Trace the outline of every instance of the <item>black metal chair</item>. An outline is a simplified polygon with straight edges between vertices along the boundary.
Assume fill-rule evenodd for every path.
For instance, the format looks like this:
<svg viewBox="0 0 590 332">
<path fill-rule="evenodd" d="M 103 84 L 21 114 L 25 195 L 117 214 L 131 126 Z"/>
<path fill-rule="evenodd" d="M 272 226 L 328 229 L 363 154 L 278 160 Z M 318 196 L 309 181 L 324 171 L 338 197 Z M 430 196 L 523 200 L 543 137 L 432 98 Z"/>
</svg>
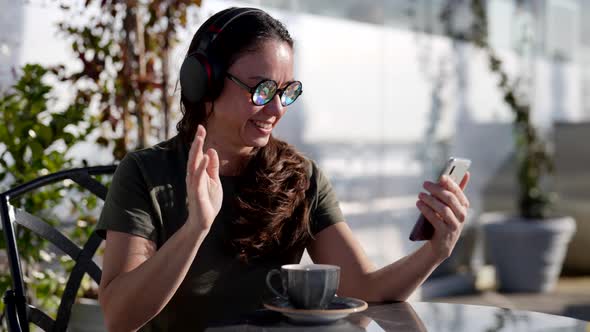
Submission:
<svg viewBox="0 0 590 332">
<path fill-rule="evenodd" d="M 116 165 L 71 169 L 44 176 L 16 187 L 0 194 L 0 216 L 6 241 L 8 262 L 12 279 L 12 289 L 8 289 L 4 296 L 6 318 L 9 331 L 29 331 L 29 323 L 33 323 L 46 331 L 66 331 L 69 322 L 71 310 L 83 277 L 86 272 L 98 284 L 101 277 L 101 270 L 92 259 L 102 240 L 94 231 L 82 249 L 55 228 L 41 219 L 21 209 L 16 208 L 10 204 L 10 200 L 36 189 L 56 182 L 68 179 L 72 180 L 104 201 L 107 193 L 107 188 L 92 176 L 115 173 Z M 26 293 L 15 234 L 15 223 L 30 230 L 39 236 L 45 239 L 71 257 L 75 263 L 67 281 L 64 293 L 60 302 L 55 320 L 39 309 L 27 303 Z"/>
</svg>

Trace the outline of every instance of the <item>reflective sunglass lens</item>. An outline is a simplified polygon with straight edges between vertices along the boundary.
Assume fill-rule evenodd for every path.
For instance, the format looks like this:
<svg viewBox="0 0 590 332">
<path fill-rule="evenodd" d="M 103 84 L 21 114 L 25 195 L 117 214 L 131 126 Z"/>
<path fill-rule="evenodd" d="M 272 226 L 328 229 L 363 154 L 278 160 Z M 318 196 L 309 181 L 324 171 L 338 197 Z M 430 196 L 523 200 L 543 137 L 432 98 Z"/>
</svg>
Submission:
<svg viewBox="0 0 590 332">
<path fill-rule="evenodd" d="M 253 100 L 254 104 L 259 105 L 264 105 L 268 103 L 275 95 L 277 90 L 277 84 L 270 80 L 259 83 L 254 92 L 253 96 Z"/>
<path fill-rule="evenodd" d="M 293 82 L 287 86 L 283 94 L 281 100 L 282 104 L 286 106 L 292 104 L 298 97 L 301 93 L 302 89 L 302 85 L 301 82 Z"/>
</svg>

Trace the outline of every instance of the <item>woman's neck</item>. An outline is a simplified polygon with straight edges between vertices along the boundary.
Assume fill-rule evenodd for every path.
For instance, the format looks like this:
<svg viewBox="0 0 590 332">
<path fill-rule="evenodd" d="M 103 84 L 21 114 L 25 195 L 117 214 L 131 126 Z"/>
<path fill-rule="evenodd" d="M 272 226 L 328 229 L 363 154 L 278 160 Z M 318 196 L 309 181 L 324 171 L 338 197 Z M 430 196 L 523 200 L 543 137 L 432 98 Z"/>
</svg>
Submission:
<svg viewBox="0 0 590 332">
<path fill-rule="evenodd" d="M 203 149 L 204 152 L 211 148 L 216 150 L 219 158 L 220 166 L 219 173 L 223 176 L 233 176 L 240 175 L 250 158 L 253 148 L 251 147 L 237 147 L 229 146 L 226 144 L 220 144 L 213 138 L 207 137 Z"/>
</svg>

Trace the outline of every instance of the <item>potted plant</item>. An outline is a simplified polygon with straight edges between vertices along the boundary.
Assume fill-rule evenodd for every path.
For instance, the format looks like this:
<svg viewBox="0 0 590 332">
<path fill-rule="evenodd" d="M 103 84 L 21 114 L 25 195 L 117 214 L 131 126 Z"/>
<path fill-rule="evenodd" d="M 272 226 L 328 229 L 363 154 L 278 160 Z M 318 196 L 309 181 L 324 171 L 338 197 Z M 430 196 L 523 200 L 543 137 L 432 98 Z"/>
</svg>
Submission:
<svg viewBox="0 0 590 332">
<path fill-rule="evenodd" d="M 75 101 L 63 110 L 51 110 L 56 101 L 52 89 L 46 82 L 52 78 L 53 69 L 48 69 L 38 65 L 25 65 L 17 82 L 7 91 L 0 96 L 0 149 L 0 193 L 44 175 L 73 167 L 74 163 L 68 153 L 75 144 L 84 141 L 86 136 L 95 126 L 91 117 L 85 113 L 86 103 L 80 100 Z M 80 245 L 87 241 L 96 220 L 97 198 L 85 192 L 80 192 L 75 184 L 67 183 L 46 186 L 11 201 L 12 205 L 38 216 L 43 216 L 43 220 L 60 229 L 67 236 Z M 73 267 L 73 261 L 52 248 L 47 241 L 35 235 L 23 227 L 16 230 L 17 242 L 24 276 L 27 281 L 27 292 L 35 306 L 54 317 L 65 287 L 64 272 L 68 273 Z M 97 298 L 96 285 L 88 278 L 83 280 L 80 290 L 79 297 Z M 10 287 L 11 279 L 8 269 L 2 269 L 0 273 L 0 291 L 4 294 L 5 290 Z M 0 250 L 5 251 L 4 236 L 0 236 Z M 4 312 L 4 303 L 0 301 L 0 312 Z M 68 225 L 64 225 L 63 220 L 71 221 Z"/>
<path fill-rule="evenodd" d="M 553 161 L 545 143 L 531 121 L 531 108 L 525 93 L 521 93 L 519 79 L 511 81 L 499 58 L 487 42 L 487 22 L 484 2 L 480 0 L 471 0 L 471 9 L 474 19 L 471 40 L 480 48 L 486 52 L 491 71 L 499 76 L 498 86 L 505 102 L 514 113 L 513 130 L 514 135 L 518 190 L 518 214 L 495 212 L 482 214 L 480 218 L 483 225 L 486 253 L 496 269 L 497 280 L 500 291 L 525 292 L 546 292 L 554 289 L 567 250 L 567 246 L 576 229 L 575 220 L 568 216 L 558 216 L 554 214 L 552 204 L 555 200 L 555 194 L 547 189 L 547 179 L 553 170 Z"/>
</svg>

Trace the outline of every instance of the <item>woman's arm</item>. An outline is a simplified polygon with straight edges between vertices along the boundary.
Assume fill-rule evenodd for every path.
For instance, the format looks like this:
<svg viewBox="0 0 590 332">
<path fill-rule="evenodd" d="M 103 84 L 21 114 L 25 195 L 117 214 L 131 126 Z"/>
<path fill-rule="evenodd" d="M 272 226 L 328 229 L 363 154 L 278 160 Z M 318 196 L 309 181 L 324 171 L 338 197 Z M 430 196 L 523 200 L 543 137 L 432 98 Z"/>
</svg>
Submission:
<svg viewBox="0 0 590 332">
<path fill-rule="evenodd" d="M 200 247 L 221 207 L 223 193 L 219 175 L 219 159 L 215 150 L 210 149 L 204 154 L 203 149 L 206 132 L 200 124 L 191 147 L 187 164 L 186 182 L 188 205 L 188 218 L 185 224 L 157 250 L 154 242 L 138 236 L 112 231 L 107 232 L 102 278 L 99 289 L 99 299 L 109 331 L 133 331 L 139 329 L 160 312 L 175 293 L 185 277 Z"/>
<path fill-rule="evenodd" d="M 421 285 L 437 266 L 449 256 L 460 234 L 466 215 L 465 211 L 469 204 L 462 191 L 469 179 L 468 173 L 459 186 L 447 178 L 440 184 L 426 183 L 425 188 L 433 195 L 421 196 L 418 207 L 435 228 L 435 236 L 416 251 L 383 268 L 376 270 L 364 252 L 361 246 L 346 223 L 337 223 L 321 231 L 308 249 L 309 254 L 313 261 L 317 263 L 337 265 L 341 267 L 341 279 L 338 295 L 349 296 L 377 302 L 386 301 L 404 301 Z"/>
<path fill-rule="evenodd" d="M 134 331 L 138 329 L 159 313 L 169 301 L 176 291 L 185 277 L 194 258 L 208 231 L 198 230 L 193 223 L 187 223 L 178 231 L 157 251 L 155 243 L 151 241 L 140 237 L 118 232 L 108 231 L 105 249 L 103 271 L 99 291 L 99 301 L 104 314 L 106 326 L 109 331 Z"/>
<path fill-rule="evenodd" d="M 377 271 L 366 255 L 361 246 L 346 223 L 337 223 L 327 228 L 318 234 L 315 241 L 308 249 L 311 258 L 316 263 L 337 265 L 341 267 L 340 286 L 337 293 L 341 296 L 348 296 L 362 299 L 373 302 L 392 301 L 405 301 L 413 292 L 432 272 L 441 261 L 433 253 L 428 242 L 418 250 Z"/>
</svg>

